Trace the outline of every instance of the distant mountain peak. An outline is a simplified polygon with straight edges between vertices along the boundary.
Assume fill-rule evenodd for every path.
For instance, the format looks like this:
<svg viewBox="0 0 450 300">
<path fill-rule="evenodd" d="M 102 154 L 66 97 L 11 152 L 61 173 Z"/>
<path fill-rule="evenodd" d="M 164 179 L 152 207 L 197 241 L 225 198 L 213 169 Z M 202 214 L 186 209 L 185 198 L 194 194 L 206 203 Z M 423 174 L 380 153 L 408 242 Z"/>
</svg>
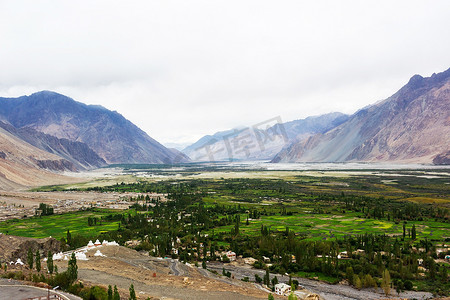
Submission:
<svg viewBox="0 0 450 300">
<path fill-rule="evenodd" d="M 423 83 L 424 78 L 420 75 L 416 74 L 417 75 L 412 76 L 407 84 L 408 85 L 413 87 L 417 87 Z"/>
</svg>

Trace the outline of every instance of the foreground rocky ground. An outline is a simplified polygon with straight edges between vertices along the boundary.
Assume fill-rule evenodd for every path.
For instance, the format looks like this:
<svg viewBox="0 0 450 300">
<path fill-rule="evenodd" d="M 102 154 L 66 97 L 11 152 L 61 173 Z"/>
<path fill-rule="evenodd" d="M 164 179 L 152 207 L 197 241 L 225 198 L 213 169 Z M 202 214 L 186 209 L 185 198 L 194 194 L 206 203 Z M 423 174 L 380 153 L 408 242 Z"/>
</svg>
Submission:
<svg viewBox="0 0 450 300">
<path fill-rule="evenodd" d="M 127 248 L 118 246 L 103 246 L 89 250 L 86 254 L 88 261 L 78 260 L 78 279 L 85 284 L 93 284 L 105 287 L 109 285 L 116 285 L 124 298 L 128 296 L 128 287 L 133 284 L 138 295 L 143 299 L 149 297 L 159 299 L 267 299 L 267 292 L 261 290 L 253 284 L 235 280 L 232 284 L 210 277 L 205 277 L 195 267 L 191 267 L 170 259 L 161 259 L 150 257 Z M 68 262 L 63 260 L 55 262 L 60 270 L 64 270 Z M 93 255 L 99 250 L 106 257 L 97 257 Z M 175 270 L 178 275 L 173 274 Z"/>
<path fill-rule="evenodd" d="M 207 264 L 207 270 L 190 265 L 183 264 L 177 260 L 152 257 L 121 246 L 103 246 L 86 251 L 87 261 L 78 261 L 78 272 L 80 281 L 86 284 L 94 284 L 106 287 L 110 285 L 117 285 L 124 297 L 128 297 L 128 287 L 133 284 L 138 295 L 144 300 L 148 297 L 160 299 L 267 299 L 268 292 L 259 285 L 251 282 L 243 282 L 241 278 L 248 277 L 253 280 L 255 273 L 263 277 L 265 272 L 244 265 L 235 263 L 229 264 L 224 264 L 216 262 Z M 322 299 L 340 300 L 349 299 L 386 299 L 381 290 L 368 289 L 359 291 L 349 286 L 343 285 L 333 285 L 313 280 L 301 278 L 296 278 L 305 289 L 301 293 L 306 296 L 315 293 Z M 429 299 L 433 297 L 430 293 L 414 292 L 405 292 L 398 295 L 393 293 L 392 298 L 413 299 Z M 223 267 L 232 273 L 233 278 L 217 275 L 210 271 L 217 271 L 220 275 Z M 289 277 L 271 273 L 271 277 L 276 275 L 280 282 L 287 282 Z M 60 270 L 64 270 L 68 261 L 60 261 L 56 264 Z M 99 249 L 104 256 L 93 256 Z M 286 297 L 279 297 L 280 300 Z"/>
</svg>

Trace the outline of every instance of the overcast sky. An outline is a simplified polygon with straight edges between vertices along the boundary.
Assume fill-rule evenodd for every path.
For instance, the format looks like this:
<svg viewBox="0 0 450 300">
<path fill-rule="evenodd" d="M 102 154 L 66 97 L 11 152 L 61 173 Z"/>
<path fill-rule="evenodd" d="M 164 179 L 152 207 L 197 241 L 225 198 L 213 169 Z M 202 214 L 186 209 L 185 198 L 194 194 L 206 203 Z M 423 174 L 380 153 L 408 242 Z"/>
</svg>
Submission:
<svg viewBox="0 0 450 300">
<path fill-rule="evenodd" d="M 390 96 L 416 74 L 427 76 L 450 68 L 450 1 L 249 1 L 241 0 L 169 1 L 40 1 L 0 0 L 0 97 L 15 97 L 46 89 L 61 93 L 88 104 L 98 104 L 119 112 L 161 143 L 191 143 L 204 135 L 242 125 L 250 125 L 279 116 L 285 121 L 336 111 L 351 113 L 362 107 Z"/>
</svg>

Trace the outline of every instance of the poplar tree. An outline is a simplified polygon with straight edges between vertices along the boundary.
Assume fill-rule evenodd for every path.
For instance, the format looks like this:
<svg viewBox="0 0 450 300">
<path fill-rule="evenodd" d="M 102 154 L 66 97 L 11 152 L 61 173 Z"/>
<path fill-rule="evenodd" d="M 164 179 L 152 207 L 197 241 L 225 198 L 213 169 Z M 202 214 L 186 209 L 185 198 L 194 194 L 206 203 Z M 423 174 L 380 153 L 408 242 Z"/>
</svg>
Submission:
<svg viewBox="0 0 450 300">
<path fill-rule="evenodd" d="M 36 269 L 39 273 L 41 270 L 41 266 L 40 255 L 39 250 L 36 250 L 35 260 L 36 264 Z"/>
<path fill-rule="evenodd" d="M 383 272 L 382 277 L 381 287 L 383 290 L 386 296 L 390 294 L 390 286 L 391 282 L 390 275 L 389 271 L 386 268 Z"/>
<path fill-rule="evenodd" d="M 33 253 L 31 248 L 28 249 L 27 258 L 27 263 L 31 271 L 33 269 L 33 265 L 34 259 Z"/>
<path fill-rule="evenodd" d="M 48 251 L 47 260 L 47 268 L 49 273 L 52 274 L 53 274 L 54 268 L 53 260 L 53 256 L 51 252 L 52 251 Z"/>
</svg>

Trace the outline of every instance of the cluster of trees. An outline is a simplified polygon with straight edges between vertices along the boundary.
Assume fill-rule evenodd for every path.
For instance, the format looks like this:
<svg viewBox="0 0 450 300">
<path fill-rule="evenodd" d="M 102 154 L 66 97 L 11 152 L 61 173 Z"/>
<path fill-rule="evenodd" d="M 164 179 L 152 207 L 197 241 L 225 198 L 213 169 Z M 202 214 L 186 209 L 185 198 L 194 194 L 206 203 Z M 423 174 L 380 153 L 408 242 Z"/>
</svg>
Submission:
<svg viewBox="0 0 450 300">
<path fill-rule="evenodd" d="M 51 251 L 48 251 L 47 254 L 46 266 L 48 277 L 44 276 L 43 271 L 41 264 L 41 255 L 39 250 L 34 251 L 30 248 L 28 248 L 26 263 L 29 270 L 36 270 L 38 274 L 31 274 L 29 279 L 35 282 L 45 282 L 53 286 L 59 286 L 63 288 L 68 288 L 77 280 L 78 276 L 78 270 L 76 258 L 74 252 L 68 262 L 68 267 L 66 271 L 59 273 L 57 267 L 54 263 L 53 259 L 53 255 Z M 13 273 L 8 275 L 13 277 Z"/>
<path fill-rule="evenodd" d="M 40 251 L 38 250 L 37 249 L 34 255 L 32 248 L 29 248 L 27 254 L 27 264 L 30 270 L 34 270 L 33 269 L 34 266 L 37 272 L 41 272 L 41 260 Z M 53 274 L 55 270 L 57 273 L 57 268 L 58 267 L 53 264 L 53 255 L 51 251 L 48 251 L 47 256 L 47 269 L 49 274 Z"/>
<path fill-rule="evenodd" d="M 49 215 L 55 214 L 54 213 L 54 208 L 49 205 L 42 203 L 41 204 L 40 202 L 39 207 L 36 211 L 36 215 L 44 216 Z"/>
</svg>

